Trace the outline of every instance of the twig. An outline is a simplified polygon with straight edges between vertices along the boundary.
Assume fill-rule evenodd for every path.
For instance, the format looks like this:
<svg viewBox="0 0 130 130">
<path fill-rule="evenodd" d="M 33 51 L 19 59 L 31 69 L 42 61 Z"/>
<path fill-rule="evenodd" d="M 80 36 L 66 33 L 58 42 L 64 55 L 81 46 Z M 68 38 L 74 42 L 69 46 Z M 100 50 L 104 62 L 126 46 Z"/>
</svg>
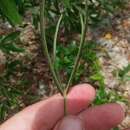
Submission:
<svg viewBox="0 0 130 130">
<path fill-rule="evenodd" d="M 74 65 L 73 69 L 68 82 L 66 88 L 66 94 L 68 91 L 69 87 L 71 84 L 73 79 L 78 65 L 80 60 L 82 50 L 85 40 L 86 33 L 88 28 L 88 0 L 86 0 L 85 3 L 85 12 L 84 21 L 83 23 L 83 19 L 81 15 L 80 14 L 81 24 L 82 30 L 80 44 L 78 52 Z"/>
<path fill-rule="evenodd" d="M 61 85 L 58 80 L 56 74 L 55 69 L 54 71 L 54 67 L 51 61 L 50 55 L 49 54 L 46 40 L 45 31 L 45 15 L 44 17 L 45 13 L 44 15 L 45 11 L 45 0 L 43 0 L 41 1 L 40 12 L 40 27 L 41 37 L 41 41 L 43 49 L 44 52 L 47 58 L 50 69 L 55 83 L 60 93 L 63 95 L 63 91 Z"/>
<path fill-rule="evenodd" d="M 53 63 L 55 63 L 56 57 L 56 49 L 57 43 L 56 45 L 57 41 L 58 33 L 61 21 L 63 17 L 63 14 L 61 14 L 57 24 L 54 38 L 53 47 Z"/>
</svg>

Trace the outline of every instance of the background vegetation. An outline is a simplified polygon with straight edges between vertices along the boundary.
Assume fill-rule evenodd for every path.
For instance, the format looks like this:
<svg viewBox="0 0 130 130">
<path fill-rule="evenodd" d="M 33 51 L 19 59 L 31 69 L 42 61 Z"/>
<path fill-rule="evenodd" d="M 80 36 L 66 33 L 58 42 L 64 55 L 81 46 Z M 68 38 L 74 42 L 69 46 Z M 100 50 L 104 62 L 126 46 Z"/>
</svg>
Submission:
<svg viewBox="0 0 130 130">
<path fill-rule="evenodd" d="M 0 0 L 0 20 L 5 23 L 14 31 L 0 35 L 0 50 L 6 57 L 5 64 L 0 66 L 2 71 L 0 73 L 0 120 L 2 121 L 6 119 L 11 113 L 18 111 L 25 106 L 23 104 L 24 96 L 28 95 L 29 104 L 36 101 L 40 99 L 39 95 L 29 92 L 29 87 L 33 84 L 26 77 L 26 72 L 29 70 L 24 62 L 20 59 L 10 58 L 13 54 L 17 55 L 26 53 L 26 49 L 20 40 L 21 30 L 27 27 L 28 23 L 31 23 L 34 27 L 38 37 L 38 41 L 40 42 L 39 36 L 40 34 L 39 20 L 40 22 L 39 6 L 40 2 L 37 0 Z M 80 28 L 79 13 L 80 12 L 84 14 L 84 0 L 77 1 L 73 0 L 47 0 L 46 3 L 46 10 L 45 14 L 47 19 L 46 20 L 46 34 L 48 46 L 51 54 L 52 51 L 54 34 L 59 17 L 63 14 L 63 16 L 58 37 L 56 54 L 57 54 L 55 65 L 56 70 L 62 75 L 61 77 L 62 81 L 66 82 L 71 72 L 78 49 L 79 45 L 79 41 L 78 37 L 80 33 Z M 93 40 L 91 40 L 86 42 L 82 51 L 82 55 L 78 69 L 73 80 L 73 85 L 83 81 L 86 77 L 88 78 L 87 82 L 91 83 L 98 88 L 97 93 L 97 97 L 94 104 L 99 104 L 116 101 L 123 100 L 116 92 L 108 93 L 105 91 L 104 78 L 100 71 L 101 69 L 99 60 L 96 55 L 97 48 L 98 44 Z M 88 10 L 88 14 L 89 18 L 88 22 L 90 28 L 95 28 L 99 26 L 106 26 L 110 25 L 110 18 L 119 12 L 126 6 L 127 0 L 89 0 Z M 23 72 L 19 81 L 14 77 L 18 72 Z M 129 67 L 119 73 L 123 78 Z M 27 16 L 28 12 L 31 16 L 28 21 Z M 13 80 L 17 80 L 12 84 L 9 82 Z"/>
</svg>

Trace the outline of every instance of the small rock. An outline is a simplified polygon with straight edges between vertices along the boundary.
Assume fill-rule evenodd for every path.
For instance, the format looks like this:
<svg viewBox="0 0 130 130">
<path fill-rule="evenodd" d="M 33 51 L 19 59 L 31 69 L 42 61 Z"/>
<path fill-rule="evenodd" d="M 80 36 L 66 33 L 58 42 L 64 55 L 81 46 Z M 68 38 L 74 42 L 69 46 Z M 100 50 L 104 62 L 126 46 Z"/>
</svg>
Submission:
<svg viewBox="0 0 130 130">
<path fill-rule="evenodd" d="M 6 58 L 3 52 L 0 50 L 0 74 L 2 74 L 3 73 L 5 68 Z"/>
</svg>

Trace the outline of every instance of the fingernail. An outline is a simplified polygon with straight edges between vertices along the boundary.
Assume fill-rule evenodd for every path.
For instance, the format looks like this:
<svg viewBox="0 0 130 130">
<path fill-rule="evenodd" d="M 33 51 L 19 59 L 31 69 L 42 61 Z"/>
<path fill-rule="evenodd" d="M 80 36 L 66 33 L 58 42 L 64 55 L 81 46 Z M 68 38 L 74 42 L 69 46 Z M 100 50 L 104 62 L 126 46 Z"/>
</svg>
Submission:
<svg viewBox="0 0 130 130">
<path fill-rule="evenodd" d="M 82 121 L 80 121 L 82 120 L 75 116 L 68 116 L 64 118 L 59 125 L 58 130 L 85 130 L 85 128 Z"/>
</svg>

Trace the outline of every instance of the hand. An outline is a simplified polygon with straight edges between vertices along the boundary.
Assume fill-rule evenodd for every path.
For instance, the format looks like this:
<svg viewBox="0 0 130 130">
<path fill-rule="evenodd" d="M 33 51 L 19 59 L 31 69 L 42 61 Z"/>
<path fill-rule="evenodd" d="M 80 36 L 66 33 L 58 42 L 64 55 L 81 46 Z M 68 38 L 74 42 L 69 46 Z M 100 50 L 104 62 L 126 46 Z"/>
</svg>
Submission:
<svg viewBox="0 0 130 130">
<path fill-rule="evenodd" d="M 13 117 L 0 126 L 0 130 L 53 130 L 83 130 L 109 130 L 112 128 L 116 127 L 122 121 L 124 117 L 124 113 L 120 105 L 114 103 L 112 104 L 108 104 L 94 107 L 90 108 L 87 108 L 92 101 L 94 100 L 95 96 L 95 92 L 94 88 L 87 84 L 83 84 L 73 87 L 73 88 L 69 93 L 67 99 L 67 113 L 72 116 L 68 116 L 64 117 L 64 106 L 63 97 L 59 94 L 56 95 L 51 97 L 46 100 L 39 102 L 24 109 L 24 110 L 17 114 Z"/>
</svg>

